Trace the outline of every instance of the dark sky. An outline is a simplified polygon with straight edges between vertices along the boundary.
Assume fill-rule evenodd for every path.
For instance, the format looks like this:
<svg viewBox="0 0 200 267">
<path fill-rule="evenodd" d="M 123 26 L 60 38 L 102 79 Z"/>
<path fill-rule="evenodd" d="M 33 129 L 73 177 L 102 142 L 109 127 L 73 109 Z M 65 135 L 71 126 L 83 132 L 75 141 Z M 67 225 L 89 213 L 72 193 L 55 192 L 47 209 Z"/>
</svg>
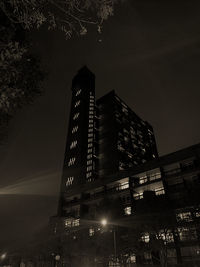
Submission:
<svg viewBox="0 0 200 267">
<path fill-rule="evenodd" d="M 56 214 L 57 202 L 57 197 L 59 190 L 69 112 L 71 79 L 80 67 L 86 64 L 96 74 L 96 95 L 99 97 L 113 89 L 139 116 L 150 123 L 154 129 L 160 156 L 200 142 L 200 127 L 199 123 L 200 107 L 200 77 L 199 73 L 200 57 L 200 25 L 199 6 L 196 1 L 137 1 L 130 1 L 116 10 L 115 15 L 104 24 L 102 35 L 98 35 L 95 30 L 90 30 L 87 36 L 79 38 L 74 36 L 71 40 L 65 41 L 63 34 L 56 32 L 48 32 L 44 29 L 33 34 L 34 50 L 40 55 L 43 65 L 49 72 L 48 78 L 44 85 L 44 95 L 36 100 L 34 104 L 21 110 L 11 122 L 8 141 L 1 149 L 0 211 L 1 217 L 0 235 L 2 247 L 7 248 L 28 237 L 47 223 L 49 216 Z"/>
</svg>

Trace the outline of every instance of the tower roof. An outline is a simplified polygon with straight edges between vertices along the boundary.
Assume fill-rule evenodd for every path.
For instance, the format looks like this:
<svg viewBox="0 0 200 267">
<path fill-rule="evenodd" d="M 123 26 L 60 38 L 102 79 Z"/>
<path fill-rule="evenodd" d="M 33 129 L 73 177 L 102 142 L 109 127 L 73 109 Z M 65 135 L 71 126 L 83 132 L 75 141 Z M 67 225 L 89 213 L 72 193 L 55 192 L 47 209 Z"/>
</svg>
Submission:
<svg viewBox="0 0 200 267">
<path fill-rule="evenodd" d="M 84 75 L 89 74 L 93 74 L 94 75 L 85 64 L 83 67 L 78 70 L 78 74 Z"/>
<path fill-rule="evenodd" d="M 77 85 L 82 87 L 83 85 L 83 88 L 95 88 L 95 75 L 90 71 L 86 65 L 79 69 L 78 71 L 74 78 L 73 77 L 72 84 L 72 91 Z"/>
</svg>

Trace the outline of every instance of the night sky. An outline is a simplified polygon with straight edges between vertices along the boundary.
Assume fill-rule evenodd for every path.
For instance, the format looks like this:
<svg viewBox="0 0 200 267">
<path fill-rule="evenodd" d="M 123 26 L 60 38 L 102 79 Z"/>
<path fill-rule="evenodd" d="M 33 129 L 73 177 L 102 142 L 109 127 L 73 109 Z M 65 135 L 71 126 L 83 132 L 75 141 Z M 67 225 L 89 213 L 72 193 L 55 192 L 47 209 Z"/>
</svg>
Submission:
<svg viewBox="0 0 200 267">
<path fill-rule="evenodd" d="M 61 32 L 49 32 L 44 29 L 33 33 L 34 51 L 40 55 L 43 67 L 48 70 L 48 77 L 44 84 L 44 95 L 36 99 L 33 105 L 25 108 L 16 115 L 10 125 L 7 143 L 1 149 L 0 212 L 1 216 L 0 239 L 0 247 L 7 249 L 27 239 L 46 225 L 50 216 L 56 213 L 58 195 L 60 183 L 67 129 L 71 94 L 71 79 L 83 65 L 87 65 L 96 76 L 96 94 L 97 98 L 114 89 L 119 96 L 143 119 L 148 121 L 154 128 L 159 154 L 163 155 L 200 142 L 200 126 L 199 122 L 200 108 L 200 77 L 199 73 L 200 61 L 200 8 L 196 1 L 136 1 L 129 1 L 115 11 L 115 15 L 104 24 L 103 32 L 100 36 L 95 29 L 91 29 L 86 37 L 74 37 L 67 42 Z"/>
</svg>

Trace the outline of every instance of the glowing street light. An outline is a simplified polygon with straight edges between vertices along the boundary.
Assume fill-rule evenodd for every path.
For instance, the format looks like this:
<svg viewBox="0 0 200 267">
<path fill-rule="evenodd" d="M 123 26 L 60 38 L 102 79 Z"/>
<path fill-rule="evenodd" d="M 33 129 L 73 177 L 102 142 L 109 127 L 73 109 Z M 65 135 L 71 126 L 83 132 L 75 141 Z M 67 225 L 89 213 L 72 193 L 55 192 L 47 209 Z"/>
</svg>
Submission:
<svg viewBox="0 0 200 267">
<path fill-rule="evenodd" d="M 5 253 L 4 253 L 0 256 L 1 260 L 4 260 L 6 258 L 7 254 Z"/>
<path fill-rule="evenodd" d="M 114 227 L 113 230 L 113 239 L 114 247 L 114 251 L 115 263 L 117 261 L 116 248 L 116 233 Z M 103 226 L 106 226 L 108 223 L 106 219 L 102 219 L 101 221 L 101 225 Z"/>
<path fill-rule="evenodd" d="M 102 225 L 105 226 L 107 225 L 107 220 L 106 219 L 102 219 L 101 222 Z"/>
</svg>

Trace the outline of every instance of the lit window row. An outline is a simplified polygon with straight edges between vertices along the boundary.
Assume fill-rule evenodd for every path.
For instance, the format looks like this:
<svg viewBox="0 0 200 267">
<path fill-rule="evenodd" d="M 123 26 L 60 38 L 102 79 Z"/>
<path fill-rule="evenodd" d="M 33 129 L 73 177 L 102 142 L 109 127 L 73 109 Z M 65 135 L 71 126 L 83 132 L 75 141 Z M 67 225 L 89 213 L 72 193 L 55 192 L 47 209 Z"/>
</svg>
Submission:
<svg viewBox="0 0 200 267">
<path fill-rule="evenodd" d="M 70 177 L 68 177 L 66 183 L 66 187 L 67 187 L 71 185 L 72 185 L 73 181 L 74 181 L 74 177 L 72 176 Z"/>
<path fill-rule="evenodd" d="M 81 225 L 80 224 L 80 219 L 75 219 L 69 218 L 65 220 L 65 226 L 68 227 L 73 227 Z"/>
<path fill-rule="evenodd" d="M 78 130 L 78 126 L 76 126 L 72 128 L 72 134 L 77 132 Z"/>
<path fill-rule="evenodd" d="M 157 239 L 163 240 L 165 243 L 169 243 L 174 242 L 174 240 L 173 233 L 170 231 L 168 231 L 160 230 L 158 234 L 156 234 L 155 238 L 156 236 L 156 240 Z M 149 243 L 150 241 L 150 234 L 148 233 L 142 233 L 141 240 L 142 241 L 146 243 Z"/>
<path fill-rule="evenodd" d="M 88 182 L 90 182 L 92 181 L 91 176 L 92 178 L 92 172 L 91 172 L 93 168 L 92 166 L 92 162 L 93 140 L 93 129 L 94 109 L 94 96 L 91 95 L 92 93 L 90 92 L 90 96 L 89 113 L 89 117 L 88 134 L 88 146 L 87 163 L 87 170 L 86 177 Z"/>
<path fill-rule="evenodd" d="M 159 239 L 160 239 L 164 241 L 164 243 L 169 243 L 174 242 L 174 237 L 172 232 L 170 231 L 172 230 L 163 231 L 165 230 L 160 230 L 158 234 L 157 236 L 156 234 L 156 238 Z"/>
<path fill-rule="evenodd" d="M 76 96 L 80 95 L 81 91 L 81 89 L 80 89 L 76 92 Z"/>
<path fill-rule="evenodd" d="M 77 102 L 76 100 L 75 107 L 75 108 L 79 106 L 80 104 L 80 100 L 78 100 Z"/>
<path fill-rule="evenodd" d="M 75 162 L 76 158 L 74 156 L 72 159 L 71 157 L 68 163 L 68 166 L 72 166 Z"/>
<path fill-rule="evenodd" d="M 79 113 L 77 113 L 73 116 L 73 120 L 74 120 L 78 119 L 79 115 Z"/>
<path fill-rule="evenodd" d="M 77 140 L 76 140 L 72 142 L 70 146 L 70 149 L 75 148 L 77 144 Z"/>
</svg>

